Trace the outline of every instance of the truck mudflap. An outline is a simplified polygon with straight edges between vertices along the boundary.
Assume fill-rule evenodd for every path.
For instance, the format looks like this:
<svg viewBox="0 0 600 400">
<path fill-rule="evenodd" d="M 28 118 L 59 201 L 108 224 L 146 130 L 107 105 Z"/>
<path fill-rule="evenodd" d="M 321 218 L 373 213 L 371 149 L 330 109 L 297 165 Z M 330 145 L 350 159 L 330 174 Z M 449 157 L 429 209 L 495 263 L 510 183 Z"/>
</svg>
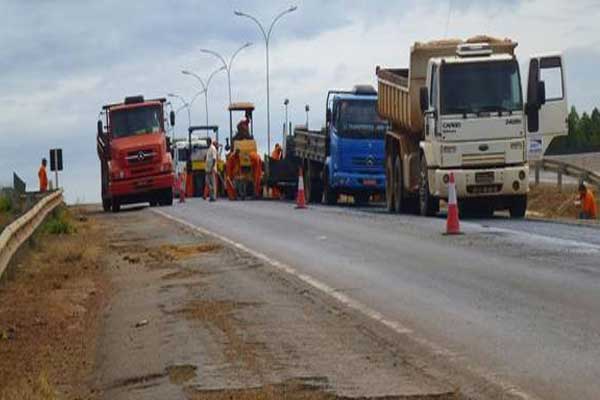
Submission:
<svg viewBox="0 0 600 400">
<path fill-rule="evenodd" d="M 458 198 L 474 198 L 498 196 L 515 196 L 526 195 L 529 190 L 529 168 L 527 164 L 520 166 L 515 166 L 499 168 L 479 169 L 435 169 L 430 171 L 430 187 L 433 195 L 442 199 L 447 199 L 448 193 L 448 189 L 449 173 L 454 173 Z"/>
<path fill-rule="evenodd" d="M 133 194 L 138 195 L 148 192 L 148 193 L 172 188 L 174 183 L 174 173 L 166 173 L 168 174 L 163 174 L 146 177 L 131 179 L 113 181 L 109 183 L 109 192 L 112 197 L 119 197 L 133 195 Z"/>
</svg>

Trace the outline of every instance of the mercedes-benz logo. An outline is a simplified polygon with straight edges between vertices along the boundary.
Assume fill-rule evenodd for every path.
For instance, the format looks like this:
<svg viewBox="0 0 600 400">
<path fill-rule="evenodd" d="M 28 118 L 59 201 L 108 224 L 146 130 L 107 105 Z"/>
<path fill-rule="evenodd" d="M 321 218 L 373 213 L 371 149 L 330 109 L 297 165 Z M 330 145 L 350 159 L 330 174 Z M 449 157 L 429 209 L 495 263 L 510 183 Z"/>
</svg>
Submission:
<svg viewBox="0 0 600 400">
<path fill-rule="evenodd" d="M 143 151 L 139 151 L 137 155 L 137 157 L 139 161 L 143 161 L 145 157 L 145 155 Z"/>
<path fill-rule="evenodd" d="M 373 157 L 371 156 L 368 157 L 366 162 L 367 166 L 372 167 L 374 163 Z"/>
</svg>

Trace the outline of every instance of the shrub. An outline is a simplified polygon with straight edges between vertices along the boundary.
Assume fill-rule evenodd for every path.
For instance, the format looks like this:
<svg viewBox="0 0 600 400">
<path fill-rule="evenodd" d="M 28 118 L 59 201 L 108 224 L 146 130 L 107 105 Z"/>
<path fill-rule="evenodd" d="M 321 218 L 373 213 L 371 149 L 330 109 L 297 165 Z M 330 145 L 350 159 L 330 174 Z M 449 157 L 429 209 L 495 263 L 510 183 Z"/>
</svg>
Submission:
<svg viewBox="0 0 600 400">
<path fill-rule="evenodd" d="M 13 207 L 12 200 L 9 196 L 0 195 L 0 212 L 9 212 L 11 211 Z"/>
<path fill-rule="evenodd" d="M 74 233 L 76 231 L 75 227 L 73 223 L 72 217 L 69 211 L 66 207 L 62 206 L 54 211 L 44 224 L 43 229 L 45 233 L 57 235 L 68 234 Z"/>
</svg>

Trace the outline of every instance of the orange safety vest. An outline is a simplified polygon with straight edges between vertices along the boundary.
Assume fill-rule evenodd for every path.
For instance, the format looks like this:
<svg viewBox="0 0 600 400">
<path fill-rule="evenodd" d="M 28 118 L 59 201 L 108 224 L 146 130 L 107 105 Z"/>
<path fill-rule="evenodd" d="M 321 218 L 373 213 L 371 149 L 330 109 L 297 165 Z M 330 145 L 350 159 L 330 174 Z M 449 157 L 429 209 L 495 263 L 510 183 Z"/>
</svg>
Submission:
<svg viewBox="0 0 600 400">
<path fill-rule="evenodd" d="M 48 180 L 46 172 L 46 168 L 42 165 L 40 168 L 38 172 L 39 184 L 40 192 L 46 192 L 48 188 Z"/>
<path fill-rule="evenodd" d="M 595 219 L 597 218 L 597 207 L 596 200 L 592 192 L 588 189 L 585 194 L 581 195 L 582 211 L 587 214 L 590 218 Z"/>
<path fill-rule="evenodd" d="M 271 158 L 275 160 L 281 160 L 282 156 L 282 150 L 280 147 L 276 147 L 273 151 L 271 155 Z"/>
</svg>

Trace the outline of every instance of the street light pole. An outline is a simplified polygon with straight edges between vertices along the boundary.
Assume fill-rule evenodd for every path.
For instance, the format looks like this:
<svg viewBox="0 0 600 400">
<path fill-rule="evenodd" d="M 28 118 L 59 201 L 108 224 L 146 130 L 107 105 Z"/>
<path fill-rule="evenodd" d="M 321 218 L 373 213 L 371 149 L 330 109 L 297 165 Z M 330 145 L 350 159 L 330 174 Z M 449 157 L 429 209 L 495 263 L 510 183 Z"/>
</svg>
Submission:
<svg viewBox="0 0 600 400">
<path fill-rule="evenodd" d="M 285 123 L 283 131 L 283 135 L 285 139 L 285 137 L 288 133 L 288 111 L 289 99 L 286 98 L 284 101 L 285 111 Z"/>
<path fill-rule="evenodd" d="M 251 46 L 253 43 L 247 42 L 233 53 L 228 63 L 222 55 L 214 51 L 207 49 L 200 49 L 200 51 L 205 53 L 210 54 L 218 58 L 221 62 L 227 73 L 228 84 L 229 106 L 231 106 L 232 102 L 231 79 L 231 71 L 233 62 L 238 53 L 244 49 Z M 233 125 L 232 116 L 230 112 L 230 141 L 233 134 Z"/>
<path fill-rule="evenodd" d="M 185 70 L 181 71 L 182 74 L 191 76 L 197 79 L 200 83 L 203 89 L 201 93 L 203 92 L 205 96 L 206 124 L 207 126 L 209 125 L 208 104 L 208 91 L 210 83 L 213 77 L 219 72 L 226 69 L 225 67 L 221 67 L 211 73 L 205 82 L 201 77 L 194 73 L 190 71 Z"/>
<path fill-rule="evenodd" d="M 270 139 L 271 135 L 270 126 L 270 99 L 269 60 L 269 48 L 270 40 L 273 28 L 277 21 L 287 14 L 297 10 L 297 6 L 292 6 L 279 14 L 275 17 L 270 25 L 268 30 L 265 30 L 262 24 L 253 16 L 238 10 L 234 11 L 234 15 L 248 18 L 257 24 L 262 34 L 265 41 L 266 55 L 266 76 L 267 98 L 267 134 L 268 154 L 271 154 L 271 148 Z"/>
<path fill-rule="evenodd" d="M 307 132 L 309 129 L 309 114 L 310 108 L 308 104 L 305 106 L 306 116 L 306 126 Z"/>
</svg>

